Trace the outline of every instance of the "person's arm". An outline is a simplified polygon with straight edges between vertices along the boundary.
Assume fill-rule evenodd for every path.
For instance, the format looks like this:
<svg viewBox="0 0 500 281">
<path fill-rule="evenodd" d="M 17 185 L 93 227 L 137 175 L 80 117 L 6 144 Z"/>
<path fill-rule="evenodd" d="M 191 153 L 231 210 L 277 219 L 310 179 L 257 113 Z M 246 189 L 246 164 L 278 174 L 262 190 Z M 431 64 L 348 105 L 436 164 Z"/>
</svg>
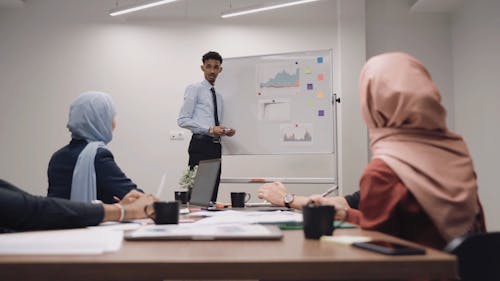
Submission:
<svg viewBox="0 0 500 281">
<path fill-rule="evenodd" d="M 287 193 L 289 193 L 284 185 L 280 182 L 275 182 L 271 183 L 267 183 L 258 188 L 258 198 L 263 199 L 276 206 L 284 206 L 284 198 Z M 297 209 L 302 209 L 302 207 L 308 203 L 309 199 L 308 197 L 298 195 L 294 195 L 294 200 L 290 203 L 290 207 Z"/>
<path fill-rule="evenodd" d="M 399 203 L 408 195 L 407 190 L 397 176 L 386 165 L 382 160 L 375 160 L 370 163 L 365 170 L 360 181 L 360 189 L 359 210 L 349 208 L 344 212 L 340 212 L 341 217 L 337 219 L 345 219 L 349 222 L 358 224 L 367 229 L 375 229 L 383 231 L 387 233 L 397 233 L 399 228 L 399 223 L 395 216 Z M 317 198 L 318 202 L 323 205 L 332 205 L 339 209 L 344 208 L 331 198 Z"/>
<path fill-rule="evenodd" d="M 102 204 L 88 204 L 57 198 L 50 198 L 35 196 L 29 194 L 0 179 L 0 212 L 2 216 L 0 223 L 0 227 L 19 231 L 26 230 L 54 229 L 67 228 L 74 228 L 100 224 L 103 219 L 104 215 L 104 210 Z"/>
<path fill-rule="evenodd" d="M 124 199 L 118 203 L 114 204 L 94 204 L 71 201 L 66 199 L 34 196 L 20 189 L 5 181 L 0 180 L 0 212 L 2 215 L 2 220 L 0 220 L 0 230 L 17 231 L 40 230 L 76 228 L 96 225 L 102 222 L 111 221 L 138 219 L 146 218 L 145 207 L 150 205 L 157 199 L 152 196 L 133 191 L 126 195 Z"/>
<path fill-rule="evenodd" d="M 181 109 L 177 120 L 178 126 L 189 130 L 193 133 L 198 134 L 208 134 L 209 127 L 203 126 L 194 120 L 193 117 L 195 109 L 197 102 L 197 87 L 191 85 L 186 88 L 184 96 L 184 101 L 183 105 Z"/>
<path fill-rule="evenodd" d="M 97 199 L 101 200 L 102 202 L 111 204 L 116 202 L 115 197 L 121 199 L 129 192 L 136 189 L 142 192 L 132 180 L 126 176 L 118 166 L 114 160 L 113 154 L 108 150 L 104 148 L 99 148 L 95 157 L 96 184 L 97 188 Z"/>
</svg>

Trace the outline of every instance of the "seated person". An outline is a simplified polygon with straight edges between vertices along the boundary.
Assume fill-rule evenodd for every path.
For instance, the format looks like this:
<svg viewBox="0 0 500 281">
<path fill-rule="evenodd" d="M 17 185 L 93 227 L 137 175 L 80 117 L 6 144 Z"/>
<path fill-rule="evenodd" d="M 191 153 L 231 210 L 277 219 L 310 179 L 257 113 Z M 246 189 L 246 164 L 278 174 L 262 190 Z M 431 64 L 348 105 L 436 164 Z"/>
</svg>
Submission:
<svg viewBox="0 0 500 281">
<path fill-rule="evenodd" d="M 259 199 L 263 199 L 274 205 L 279 206 L 285 206 L 285 200 L 288 206 L 295 209 L 299 209 L 299 210 L 311 200 L 309 197 L 305 196 L 297 195 L 289 193 L 284 185 L 280 182 L 275 182 L 271 183 L 267 183 L 259 187 L 258 192 Z M 357 209 L 359 204 L 359 191 L 350 195 L 342 196 L 331 197 L 330 200 L 336 201 L 339 208 L 341 205 L 344 210 L 351 208 Z M 287 197 L 287 200 L 284 198 Z"/>
<path fill-rule="evenodd" d="M 48 196 L 69 199 L 73 201 L 90 202 L 97 199 L 105 203 L 115 203 L 117 198 L 122 199 L 128 192 L 138 188 L 121 170 L 115 162 L 112 154 L 105 145 L 112 140 L 112 133 L 116 126 L 114 102 L 108 94 L 99 92 L 84 92 L 70 105 L 69 118 L 67 127 L 71 133 L 72 141 L 52 155 L 48 168 L 48 179 L 49 183 Z"/>
<path fill-rule="evenodd" d="M 109 221 L 118 221 L 147 218 L 144 210 L 146 206 L 152 204 L 155 199 L 153 196 L 144 194 L 135 190 L 126 195 L 123 200 L 118 203 L 112 204 L 94 204 L 70 201 L 65 199 L 34 196 L 23 191 L 7 182 L 0 179 L 0 212 L 2 215 L 0 222 L 0 232 L 4 232 L 51 229 L 75 228 L 96 225 L 102 222 Z"/>
<path fill-rule="evenodd" d="M 362 113 L 369 132 L 372 159 L 365 169 L 360 180 L 360 197 L 359 210 L 350 209 L 340 213 L 347 217 L 347 221 L 359 224 L 362 228 L 381 231 L 408 240 L 435 248 L 441 249 L 454 238 L 465 234 L 486 231 L 483 212 L 479 199 L 477 182 L 472 160 L 466 145 L 461 136 L 450 131 L 446 125 L 446 111 L 441 103 L 441 97 L 426 68 L 415 57 L 402 53 L 388 53 L 371 58 L 366 64 L 361 72 L 359 89 Z M 344 208 L 334 200 L 315 195 L 310 198 L 316 202 Z"/>
</svg>

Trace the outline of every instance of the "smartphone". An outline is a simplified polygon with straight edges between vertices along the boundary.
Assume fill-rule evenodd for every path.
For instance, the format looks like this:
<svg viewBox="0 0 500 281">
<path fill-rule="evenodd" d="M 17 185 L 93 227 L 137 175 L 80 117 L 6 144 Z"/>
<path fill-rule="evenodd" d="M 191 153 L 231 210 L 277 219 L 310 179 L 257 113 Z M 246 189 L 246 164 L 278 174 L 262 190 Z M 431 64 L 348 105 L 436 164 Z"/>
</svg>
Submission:
<svg viewBox="0 0 500 281">
<path fill-rule="evenodd" d="M 351 244 L 356 247 L 388 255 L 422 255 L 426 253 L 426 250 L 423 248 L 414 247 L 401 244 L 397 243 L 380 240 L 375 240 L 367 242 L 358 242 Z"/>
</svg>

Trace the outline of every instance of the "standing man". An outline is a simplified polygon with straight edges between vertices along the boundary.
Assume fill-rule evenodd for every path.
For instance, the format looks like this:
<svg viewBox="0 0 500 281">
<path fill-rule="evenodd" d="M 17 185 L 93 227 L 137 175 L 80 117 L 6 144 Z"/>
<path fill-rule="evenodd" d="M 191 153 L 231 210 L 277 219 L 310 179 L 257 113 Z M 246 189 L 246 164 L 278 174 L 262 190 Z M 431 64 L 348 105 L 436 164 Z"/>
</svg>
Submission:
<svg viewBox="0 0 500 281">
<path fill-rule="evenodd" d="M 188 129 L 193 133 L 188 150 L 189 156 L 189 166 L 191 169 L 195 166 L 202 160 L 221 158 L 221 148 L 220 139 L 223 135 L 231 137 L 235 134 L 235 130 L 221 125 L 223 115 L 223 103 L 222 96 L 215 90 L 214 85 L 218 75 L 222 70 L 222 58 L 219 53 L 211 51 L 203 55 L 201 69 L 204 74 L 205 79 L 201 82 L 189 85 L 185 90 L 184 99 L 184 103 L 181 109 L 177 122 L 180 127 Z M 218 177 L 212 198 L 212 203 L 216 201 L 221 171 L 220 168 Z"/>
</svg>

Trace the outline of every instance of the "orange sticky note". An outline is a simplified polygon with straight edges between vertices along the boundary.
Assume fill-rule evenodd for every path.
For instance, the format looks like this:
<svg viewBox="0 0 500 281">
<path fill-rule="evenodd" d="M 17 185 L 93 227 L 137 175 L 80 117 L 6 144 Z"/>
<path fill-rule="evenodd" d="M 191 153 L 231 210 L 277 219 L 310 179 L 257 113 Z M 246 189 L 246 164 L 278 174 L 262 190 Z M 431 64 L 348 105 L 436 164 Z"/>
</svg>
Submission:
<svg viewBox="0 0 500 281">
<path fill-rule="evenodd" d="M 321 91 L 320 91 L 316 93 L 316 97 L 320 99 L 324 98 L 325 96 L 323 92 Z"/>
<path fill-rule="evenodd" d="M 266 183 L 266 179 L 260 178 L 253 178 L 252 180 L 251 178 L 249 182 L 252 183 Z"/>
</svg>

